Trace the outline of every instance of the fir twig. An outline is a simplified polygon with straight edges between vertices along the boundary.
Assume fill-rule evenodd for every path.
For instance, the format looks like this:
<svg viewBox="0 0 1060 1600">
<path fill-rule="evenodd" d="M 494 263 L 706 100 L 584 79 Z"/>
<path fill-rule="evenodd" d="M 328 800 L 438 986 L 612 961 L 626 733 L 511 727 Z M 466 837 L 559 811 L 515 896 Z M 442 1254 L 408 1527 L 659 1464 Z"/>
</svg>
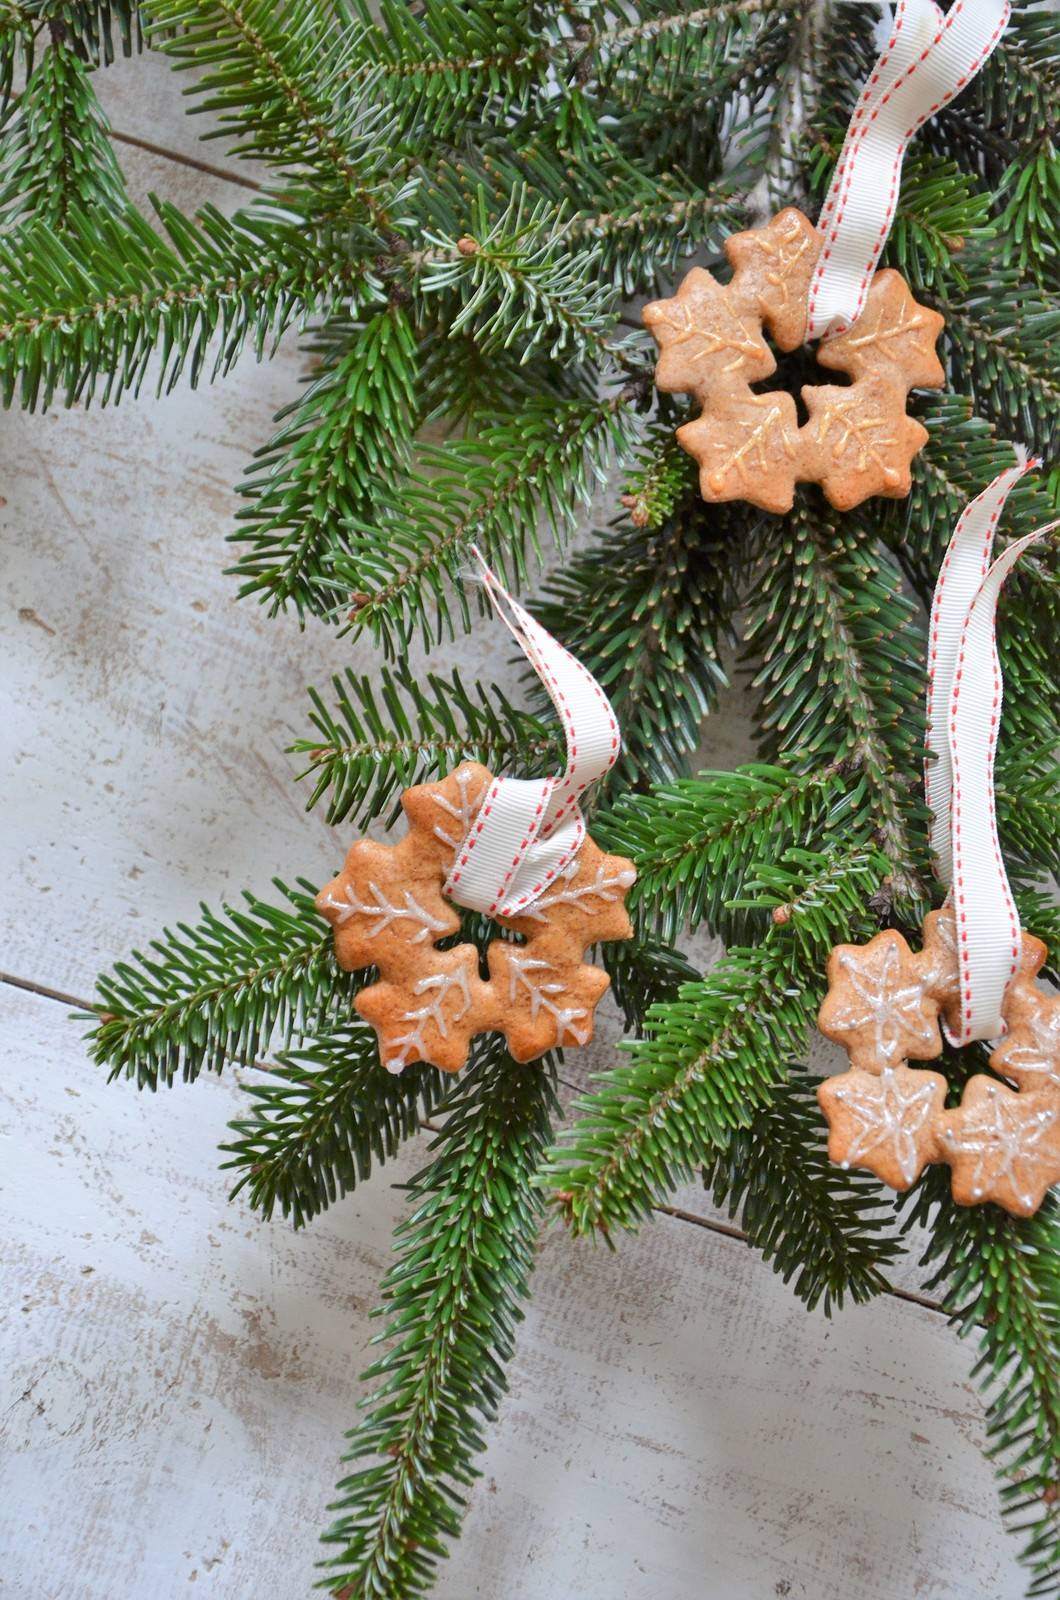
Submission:
<svg viewBox="0 0 1060 1600">
<path fill-rule="evenodd" d="M 67 404 L 99 395 L 104 404 L 141 387 L 153 354 L 158 351 L 158 393 L 171 389 L 184 372 L 194 386 L 204 374 L 226 372 L 249 341 L 260 358 L 287 326 L 340 288 L 355 298 L 365 276 L 362 266 L 348 255 L 348 239 L 310 234 L 290 220 L 251 209 L 228 219 L 206 206 L 192 223 L 167 202 L 154 202 L 168 242 L 134 211 L 110 218 L 98 213 L 68 213 L 62 240 L 40 224 L 0 240 L 0 398 L 8 405 L 17 392 L 24 406 L 49 405 L 58 391 Z"/>
<path fill-rule="evenodd" d="M 527 571 L 527 547 L 540 553 L 539 526 L 543 521 L 558 542 L 570 528 L 577 506 L 584 505 L 612 454 L 627 449 L 632 425 L 624 398 L 613 395 L 558 403 L 550 399 L 527 406 L 518 416 L 481 429 L 473 439 L 421 452 L 421 464 L 434 474 L 412 477 L 401 496 L 379 496 L 377 525 L 363 530 L 347 558 L 336 559 L 336 577 L 344 580 L 353 599 L 352 619 L 358 627 L 369 626 L 390 654 L 399 655 L 418 627 L 427 643 L 444 631 L 454 632 L 453 600 L 465 628 L 471 624 L 465 588 L 449 589 L 458 579 L 472 544 L 478 544 L 510 585 L 518 586 Z"/>
<path fill-rule="evenodd" d="M 821 1115 L 815 1096 L 815 1080 L 799 1075 L 775 1087 L 772 1101 L 757 1112 L 747 1128 L 736 1129 L 704 1170 L 704 1181 L 714 1198 L 745 1231 L 752 1245 L 811 1310 L 820 1303 L 826 1316 L 848 1297 L 857 1305 L 888 1289 L 885 1271 L 901 1253 L 901 1244 L 889 1226 L 894 1215 L 875 1180 L 865 1173 L 846 1172 L 830 1163 L 821 1136 Z"/>
<path fill-rule="evenodd" d="M 313 735 L 295 742 L 293 750 L 310 758 L 304 776 L 315 780 L 308 808 L 328 795 L 327 821 L 338 824 L 352 815 L 359 827 L 382 815 L 392 824 L 397 814 L 396 801 L 403 789 L 441 777 L 465 760 L 478 760 L 497 774 L 517 768 L 521 776 L 536 776 L 555 769 L 562 759 L 559 730 L 512 706 L 499 688 L 479 685 L 469 692 L 456 670 L 448 679 L 429 673 L 424 679 L 405 666 L 395 673 L 386 668 L 373 678 L 349 670 L 333 679 L 334 709 L 330 709 L 316 690 L 311 690 Z"/>
<path fill-rule="evenodd" d="M 226 908 L 222 917 L 202 907 L 202 920 L 194 927 L 182 923 L 97 981 L 98 1003 L 82 1020 L 95 1022 L 88 1038 L 93 1059 L 113 1076 L 133 1077 L 140 1088 L 172 1085 L 178 1073 L 189 1083 L 204 1069 L 219 1072 L 228 1061 L 251 1065 L 278 1041 L 281 1047 L 349 1012 L 352 996 L 365 974 L 345 975 L 335 962 L 330 926 L 314 912 L 312 885 L 291 889 L 275 882 L 288 905 L 271 905 L 247 893 L 245 908 Z"/>
<path fill-rule="evenodd" d="M 598 1078 L 595 1093 L 574 1103 L 580 1117 L 550 1154 L 542 1176 L 575 1232 L 637 1227 L 654 1206 L 726 1144 L 733 1130 L 747 1127 L 804 1048 L 823 990 L 824 961 L 832 944 L 866 922 L 865 903 L 882 874 L 879 856 L 839 848 L 831 858 L 790 851 L 788 863 L 769 869 L 768 885 L 755 903 L 774 910 L 773 930 L 758 947 L 732 949 L 701 981 L 682 986 L 675 1001 L 652 1006 L 645 1019 L 646 1036 L 627 1046 L 632 1061 Z"/>
<path fill-rule="evenodd" d="M 530 1182 L 548 1138 L 554 1098 L 549 1068 L 514 1064 L 494 1041 L 461 1080 L 452 1098 L 435 1160 L 410 1185 L 411 1213 L 397 1233 L 398 1259 L 383 1284 L 386 1350 L 364 1376 L 378 1383 L 365 1402 L 365 1419 L 351 1434 L 347 1459 L 358 1468 L 340 1482 L 333 1510 L 340 1515 L 323 1539 L 333 1549 L 324 1586 L 342 1600 L 391 1594 L 411 1599 L 427 1594 L 447 1541 L 458 1536 L 466 1489 L 475 1477 L 474 1458 L 485 1447 L 480 1425 L 494 1416 L 505 1387 L 504 1371 L 527 1290 L 542 1202 Z"/>
<path fill-rule="evenodd" d="M 253 1101 L 253 1113 L 229 1124 L 235 1138 L 220 1147 L 230 1158 L 223 1165 L 239 1174 L 231 1197 L 246 1189 L 251 1206 L 267 1220 L 277 1207 L 300 1228 L 371 1175 L 372 1167 L 390 1158 L 442 1101 L 446 1076 L 422 1063 L 397 1076 L 382 1070 L 375 1031 L 363 1024 L 343 1022 L 294 1053 L 281 1054 L 265 1080 L 240 1085 Z"/>
</svg>

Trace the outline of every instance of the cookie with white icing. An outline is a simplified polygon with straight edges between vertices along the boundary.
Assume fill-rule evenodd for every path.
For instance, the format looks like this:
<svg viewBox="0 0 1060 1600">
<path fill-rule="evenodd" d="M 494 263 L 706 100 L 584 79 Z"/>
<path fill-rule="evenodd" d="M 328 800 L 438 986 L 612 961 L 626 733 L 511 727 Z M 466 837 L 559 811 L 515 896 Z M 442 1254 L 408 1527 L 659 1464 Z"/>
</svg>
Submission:
<svg viewBox="0 0 1060 1600">
<path fill-rule="evenodd" d="M 937 1159 L 936 1121 L 945 1104 L 946 1080 L 936 1072 L 901 1065 L 875 1073 L 854 1069 L 824 1081 L 818 1088 L 818 1099 L 830 1127 L 828 1150 L 830 1161 L 844 1168 L 858 1168 L 870 1171 L 890 1187 L 903 1192 L 919 1178 L 925 1166 Z"/>
<path fill-rule="evenodd" d="M 491 942 L 486 953 L 488 977 L 481 972 L 478 948 L 466 943 L 442 951 L 438 945 L 459 931 L 461 918 L 442 892 L 457 853 L 473 826 L 492 779 L 486 767 L 467 762 L 443 780 L 406 790 L 401 802 L 410 828 L 395 846 L 361 839 L 350 848 L 342 872 L 319 892 L 315 905 L 334 927 L 336 960 L 348 971 L 374 966 L 380 977 L 357 994 L 356 1009 L 377 1031 L 382 1062 L 392 1073 L 421 1060 L 453 1072 L 464 1066 L 472 1039 L 483 1032 L 503 1032 L 513 1058 L 527 1062 L 554 1048 L 586 1045 L 592 1037 L 595 1007 L 610 983 L 606 972 L 583 959 L 590 946 L 633 934 L 624 899 L 636 876 L 631 862 L 602 853 L 589 836 L 540 896 L 518 916 L 496 920 L 515 937 Z"/>
<path fill-rule="evenodd" d="M 990 1055 L 990 1067 L 1017 1086 L 1019 1093 L 982 1073 L 970 1077 L 957 1108 L 945 1110 L 946 1080 L 938 1073 L 908 1067 L 909 1058 L 927 1060 L 941 1054 L 940 1011 L 956 1034 L 959 1021 L 961 927 L 949 905 L 925 917 L 922 950 L 914 954 L 901 934 L 889 929 L 862 945 L 837 945 L 828 961 L 829 987 L 819 1015 L 820 1031 L 846 1048 L 852 1067 L 818 1085 L 817 1098 L 829 1125 L 829 1157 L 838 1165 L 869 1170 L 895 1190 L 907 1190 L 931 1162 L 950 1165 L 953 1200 L 962 1206 L 993 1202 L 1016 1216 L 1030 1216 L 1038 1209 L 1047 1190 L 1060 1180 L 1060 997 L 1039 988 L 1035 981 L 1048 956 L 1044 943 L 1023 931 L 1019 969 L 1007 987 L 1001 1011 L 1008 1031 Z"/>
<path fill-rule="evenodd" d="M 676 430 L 679 444 L 698 461 L 702 498 L 711 502 L 741 499 L 774 513 L 791 510 L 797 482 L 816 482 L 835 507 L 848 510 L 870 496 L 904 497 L 910 492 L 912 459 L 927 441 L 927 430 L 906 411 L 912 387 L 941 387 L 945 376 L 934 346 L 945 322 L 940 313 L 916 302 L 901 274 L 889 268 L 874 274 L 861 316 L 851 329 L 818 345 L 816 355 L 822 366 L 847 374 L 850 383 L 807 385 L 800 390 L 809 418 L 800 427 L 794 395 L 782 389 L 761 392 L 759 386 L 776 371 L 776 360 L 762 333 L 767 329 L 780 351 L 791 352 L 805 340 L 810 285 L 824 240 L 800 210 L 788 206 L 764 226 L 732 235 L 724 246 L 734 275 L 724 286 L 702 267 L 693 267 L 672 296 L 645 305 L 642 316 L 660 349 L 655 378 L 659 390 L 691 394 L 701 406 L 701 415 Z"/>
</svg>

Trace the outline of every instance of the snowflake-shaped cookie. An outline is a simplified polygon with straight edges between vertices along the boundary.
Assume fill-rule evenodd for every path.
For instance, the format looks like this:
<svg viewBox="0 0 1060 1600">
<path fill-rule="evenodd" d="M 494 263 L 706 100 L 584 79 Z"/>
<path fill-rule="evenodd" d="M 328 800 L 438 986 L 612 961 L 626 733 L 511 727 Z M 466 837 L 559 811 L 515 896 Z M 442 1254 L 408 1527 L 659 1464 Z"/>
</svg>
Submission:
<svg viewBox="0 0 1060 1600">
<path fill-rule="evenodd" d="M 952 1193 L 957 1204 L 970 1205 L 992 1200 L 1016 1215 L 1032 1215 L 1050 1186 L 1060 1180 L 1060 997 L 1038 989 L 1034 981 L 1048 956 L 1044 943 L 1023 931 L 1019 967 L 1005 994 L 1002 1010 L 1008 1032 L 990 1056 L 990 1066 L 1025 1091 L 1019 1094 L 983 1074 L 970 1078 L 958 1107 L 945 1112 L 945 1080 L 937 1073 L 907 1068 L 906 1058 L 929 1059 L 941 1053 L 940 1010 L 956 1033 L 961 999 L 959 965 L 963 931 L 950 905 L 925 917 L 922 952 L 914 954 L 899 933 L 887 930 L 861 946 L 837 946 L 828 962 L 829 988 L 818 1019 L 822 1033 L 847 1047 L 853 1069 L 821 1083 L 817 1097 L 830 1126 L 829 1155 L 838 1165 L 864 1167 L 898 1190 L 909 1188 L 929 1162 L 946 1162 L 952 1169 Z"/>
<path fill-rule="evenodd" d="M 528 1061 L 555 1047 L 585 1044 L 592 1038 L 594 1009 L 610 983 L 606 973 L 583 960 L 587 949 L 598 942 L 631 937 L 632 929 L 623 901 L 636 875 L 629 860 L 605 855 L 588 836 L 574 858 L 528 909 L 517 917 L 496 919 L 513 937 L 491 942 L 486 953 L 488 974 L 481 972 L 477 947 L 464 943 L 442 951 L 437 945 L 460 931 L 460 917 L 442 893 L 450 868 L 492 780 L 486 768 L 467 762 L 443 781 L 411 788 L 401 798 L 410 829 L 395 846 L 360 839 L 350 848 L 342 872 L 319 892 L 316 907 L 333 925 L 337 960 L 347 970 L 376 966 L 380 979 L 362 990 L 355 1001 L 358 1012 L 377 1029 L 382 1062 L 394 1073 L 421 1059 L 451 1072 L 464 1066 L 472 1037 L 484 1032 L 501 1031 L 515 1060 Z"/>
<path fill-rule="evenodd" d="M 677 430 L 678 441 L 699 462 L 701 492 L 707 501 L 742 499 L 774 512 L 790 510 L 797 481 L 819 482 L 832 505 L 847 510 L 871 495 L 903 497 L 909 493 L 911 460 L 927 440 L 926 430 L 905 412 L 912 387 L 939 387 L 945 377 L 934 348 L 945 319 L 915 301 L 901 275 L 888 268 L 874 275 L 862 315 L 852 329 L 817 346 L 820 365 L 849 374 L 851 385 L 805 386 L 801 391 L 810 419 L 799 428 L 793 396 L 781 391 L 755 394 L 751 386 L 776 372 L 776 362 L 761 333 L 766 328 L 782 351 L 793 351 L 805 338 L 809 286 L 822 244 L 820 234 L 799 210 L 787 207 L 766 226 L 731 236 L 724 247 L 734 275 L 724 287 L 702 268 L 693 268 L 672 297 L 647 304 L 642 314 L 660 349 L 655 381 L 662 391 L 692 394 L 702 406 L 702 416 Z"/>
<path fill-rule="evenodd" d="M 1022 1089 L 1034 1091 L 1049 1090 L 1060 1094 L 1060 996 L 1042 991 L 1024 971 L 1013 980 L 1006 993 L 1003 1010 L 1008 1032 L 990 1057 L 990 1067 Z"/>
<path fill-rule="evenodd" d="M 829 1158 L 839 1166 L 867 1169 L 897 1191 L 908 1189 L 936 1156 L 935 1120 L 945 1104 L 946 1081 L 939 1073 L 899 1066 L 878 1074 L 859 1070 L 844 1072 L 822 1082 L 816 1094 L 830 1127 Z"/>
<path fill-rule="evenodd" d="M 863 946 L 839 945 L 831 952 L 827 968 L 829 988 L 819 1014 L 818 1025 L 822 1034 L 847 1048 L 852 1066 L 871 1073 L 895 1067 L 910 1059 L 930 1059 L 940 1054 L 942 1042 L 938 1022 L 939 1003 L 924 983 L 922 959 L 912 953 L 901 933 L 886 929 Z"/>
<path fill-rule="evenodd" d="M 939 1154 L 952 1168 L 952 1193 L 958 1204 L 974 1205 L 991 1199 L 1015 1215 L 1030 1216 L 1039 1208 L 1047 1190 L 1060 1180 L 1060 1099 L 1053 1093 L 1016 1093 L 984 1075 L 975 1075 L 967 1082 L 960 1106 L 938 1117 Z"/>
</svg>

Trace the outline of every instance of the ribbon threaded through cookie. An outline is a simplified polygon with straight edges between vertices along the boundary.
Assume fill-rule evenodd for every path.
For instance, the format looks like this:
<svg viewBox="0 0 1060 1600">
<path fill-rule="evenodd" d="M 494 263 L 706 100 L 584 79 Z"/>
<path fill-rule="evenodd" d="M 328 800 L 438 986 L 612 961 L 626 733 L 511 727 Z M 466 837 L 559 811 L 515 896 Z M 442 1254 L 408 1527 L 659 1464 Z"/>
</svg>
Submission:
<svg viewBox="0 0 1060 1600">
<path fill-rule="evenodd" d="M 1031 461 L 1000 474 L 962 513 L 944 558 L 935 591 L 930 624 L 926 793 L 933 815 L 931 838 L 937 869 L 949 889 L 946 905 L 925 917 L 922 950 L 914 954 L 900 932 L 888 928 L 862 946 L 839 945 L 828 958 L 828 989 L 818 1019 L 821 1032 L 847 1049 L 851 1068 L 819 1084 L 817 1098 L 829 1124 L 829 1156 L 836 1164 L 866 1168 L 897 1190 L 908 1189 L 932 1161 L 950 1165 L 953 1198 L 961 1206 L 993 1201 L 1015 1215 L 1031 1216 L 1060 1175 L 1060 997 L 1040 990 L 1035 980 L 1047 957 L 1046 945 L 1021 929 L 998 840 L 992 777 L 1004 690 L 994 631 L 998 599 L 1005 579 L 1025 550 L 1057 523 L 1018 538 L 990 565 L 994 533 L 1007 497 L 1022 475 L 1039 463 Z M 1016 1089 L 980 1073 L 968 1079 L 958 1106 L 945 1110 L 946 1080 L 939 1073 L 911 1067 L 910 1060 L 930 1060 L 942 1053 L 940 1026 L 954 1045 L 994 1038 L 990 1066 Z"/>
<path fill-rule="evenodd" d="M 619 728 L 612 706 L 594 676 L 513 598 L 474 548 L 483 583 L 495 610 L 522 649 L 551 698 L 565 731 L 567 758 L 564 773 L 536 780 L 496 776 L 458 848 L 444 891 L 447 897 L 463 907 L 489 915 L 511 916 L 527 909 L 542 895 L 575 856 L 585 836 L 585 824 L 577 801 L 586 789 L 613 766 L 620 752 Z"/>
<path fill-rule="evenodd" d="M 513 1059 L 529 1062 L 550 1049 L 587 1044 L 593 1035 L 595 1007 L 610 984 L 607 973 L 584 959 L 591 946 L 633 935 L 624 901 L 636 875 L 631 861 L 607 855 L 588 836 L 578 802 L 587 787 L 613 765 L 619 750 L 618 722 L 602 690 L 589 673 L 513 600 L 477 554 L 491 600 L 544 682 L 565 728 L 568 758 L 563 773 L 538 780 L 498 778 L 476 762 L 465 762 L 444 779 L 407 788 L 400 799 L 409 829 L 395 845 L 362 838 L 350 846 L 343 869 L 316 897 L 317 910 L 333 925 L 336 959 L 347 971 L 374 967 L 379 977 L 356 994 L 355 1010 L 376 1029 L 382 1065 L 395 1074 L 420 1061 L 454 1072 L 465 1064 L 472 1040 L 481 1033 L 502 1032 Z M 462 928 L 455 904 L 493 916 L 508 935 L 484 946 L 450 941 Z"/>
<path fill-rule="evenodd" d="M 1047 529 L 1036 530 L 1012 544 L 990 565 L 995 529 L 1008 497 L 1022 475 L 1041 464 L 1034 458 L 1002 473 L 962 512 L 942 563 L 933 598 L 930 626 L 925 782 L 926 801 L 932 813 L 931 842 L 937 870 L 954 908 L 960 987 L 960 1011 L 948 1013 L 947 1035 L 956 1046 L 1004 1033 L 1002 1010 L 1005 991 L 1018 969 L 1021 944 L 1020 924 L 998 839 L 993 774 L 1004 687 L 995 634 L 997 603 L 1005 580 L 1026 548 L 1042 539 Z"/>
</svg>

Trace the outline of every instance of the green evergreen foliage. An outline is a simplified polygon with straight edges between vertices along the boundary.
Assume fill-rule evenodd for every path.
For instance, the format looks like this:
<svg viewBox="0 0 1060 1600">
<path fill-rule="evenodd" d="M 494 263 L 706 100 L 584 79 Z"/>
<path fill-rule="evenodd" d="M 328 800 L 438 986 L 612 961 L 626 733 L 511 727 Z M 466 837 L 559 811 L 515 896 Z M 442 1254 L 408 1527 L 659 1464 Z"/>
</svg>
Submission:
<svg viewBox="0 0 1060 1600">
<path fill-rule="evenodd" d="M 153 355 L 158 358 L 157 392 L 169 391 L 184 373 L 192 382 L 227 371 L 249 343 L 260 358 L 290 324 L 322 295 L 325 285 L 341 281 L 354 301 L 361 271 L 346 255 L 346 236 L 311 236 L 290 219 L 247 211 L 230 220 L 206 206 L 193 224 L 167 203 L 158 200 L 156 210 L 168 241 L 134 211 L 106 217 L 97 212 L 69 212 L 62 236 L 36 223 L 0 239 L 0 395 L 7 404 L 17 395 L 25 406 L 48 405 L 60 393 L 66 403 L 98 397 L 104 404 L 140 388 Z"/>
<path fill-rule="evenodd" d="M 55 43 L 43 56 L 13 114 L 0 129 L 0 226 L 9 228 L 32 218 L 61 233 L 72 210 L 102 209 L 120 213 L 127 204 L 124 181 L 108 139 L 108 127 L 95 96 L 88 70 L 70 45 Z"/>
<path fill-rule="evenodd" d="M 845 1172 L 830 1163 L 819 1139 L 820 1115 L 814 1092 L 817 1081 L 797 1073 L 776 1086 L 771 1100 L 758 1111 L 747 1128 L 735 1130 L 703 1172 L 706 1186 L 747 1234 L 749 1240 L 811 1310 L 821 1302 L 826 1313 L 849 1297 L 855 1304 L 865 1302 L 888 1287 L 884 1272 L 902 1252 L 890 1228 L 891 1210 L 878 1185 L 865 1173 Z"/>
<path fill-rule="evenodd" d="M 370 629 L 395 654 L 414 632 L 468 623 L 469 607 L 458 577 L 475 540 L 507 574 L 520 576 L 545 524 L 559 538 L 613 456 L 628 457 L 638 436 L 652 367 L 644 337 L 619 334 L 619 296 L 653 288 L 684 251 L 719 240 L 743 216 L 736 185 L 750 186 L 760 164 L 774 66 L 791 56 L 799 7 L 775 0 L 748 7 L 724 0 L 688 14 L 628 5 L 580 16 L 438 0 L 413 19 L 404 6 L 261 0 L 149 0 L 148 40 L 179 67 L 200 69 L 190 88 L 194 109 L 213 113 L 213 136 L 275 168 L 274 187 L 228 221 L 208 209 L 189 219 L 160 201 L 151 220 L 93 209 L 88 171 L 58 239 L 49 216 L 0 253 L 0 394 L 28 405 L 136 391 L 150 371 L 160 387 L 222 375 L 248 344 L 260 355 L 288 326 L 313 321 L 308 350 L 323 359 L 304 395 L 280 415 L 278 431 L 249 470 L 235 542 L 241 591 L 279 609 Z M 36 66 L 29 88 L 59 126 L 63 113 L 45 67 Z M 463 425 L 442 444 L 417 444 L 419 427 L 432 415 Z M 12 60 L 24 39 L 14 16 L 4 37 Z M 744 118 L 738 139 L 727 126 L 736 105 Z M 697 86 L 714 79 L 708 106 Z"/>
<path fill-rule="evenodd" d="M 393 1157 L 401 1143 L 417 1131 L 442 1101 L 444 1075 L 421 1063 L 397 1077 L 381 1072 L 375 1033 L 363 1024 L 342 1022 L 298 1051 L 279 1054 L 266 1079 L 241 1085 L 254 1103 L 251 1116 L 231 1123 L 236 1139 L 221 1148 L 232 1157 L 224 1165 L 239 1174 L 232 1197 L 245 1188 L 251 1204 L 267 1220 L 277 1207 L 299 1228 L 369 1177 L 373 1166 Z"/>
<path fill-rule="evenodd" d="M 646 1013 L 643 1036 L 629 1045 L 630 1064 L 609 1070 L 592 1096 L 575 1103 L 580 1118 L 562 1134 L 542 1177 L 562 1205 L 567 1222 L 577 1233 L 635 1228 L 675 1186 L 692 1178 L 769 1100 L 791 1062 L 804 1052 L 824 989 L 824 964 L 831 946 L 871 920 L 864 903 L 880 881 L 882 862 L 873 852 L 850 850 L 840 843 L 827 855 L 791 849 L 778 867 L 760 868 L 754 907 L 781 913 L 759 945 L 733 948 L 703 979 L 682 986 L 675 1000 L 659 1002 Z"/>
<path fill-rule="evenodd" d="M 306 1035 L 323 1021 L 346 1014 L 353 991 L 351 979 L 336 966 L 330 927 L 315 911 L 311 885 L 291 889 L 276 881 L 287 905 L 271 905 L 247 893 L 245 908 L 226 907 L 221 917 L 203 906 L 201 922 L 193 927 L 183 924 L 152 942 L 147 953 L 133 951 L 131 960 L 116 964 L 113 974 L 100 980 L 97 1025 L 89 1036 L 92 1058 L 115 1076 L 133 1077 L 139 1087 L 171 1086 L 179 1072 L 185 1082 L 193 1082 L 203 1069 L 220 1072 L 228 1061 L 251 1065 L 279 1038 L 281 1044 Z"/>
<path fill-rule="evenodd" d="M 389 664 L 312 692 L 301 756 L 307 802 L 349 831 L 394 820 L 400 791 L 470 758 L 529 776 L 555 767 L 556 719 L 530 677 L 525 706 L 458 674 L 411 667 L 408 653 L 469 629 L 485 602 L 468 574 L 475 544 L 608 688 L 626 733 L 622 760 L 590 800 L 596 839 L 637 861 L 634 940 L 602 950 L 629 1033 L 622 1055 L 581 1094 L 554 1143 L 553 1065 L 518 1067 L 487 1039 L 456 1083 L 425 1067 L 390 1079 L 352 1005 L 364 976 L 341 972 L 307 885 L 178 927 L 101 978 L 90 1049 L 100 1066 L 150 1088 L 235 1063 L 250 1104 L 225 1145 L 226 1164 L 255 1209 L 306 1224 L 429 1125 L 439 1143 L 416 1178 L 384 1291 L 384 1348 L 338 1495 L 323 1585 L 345 1600 L 422 1596 L 460 1523 L 486 1424 L 497 1408 L 539 1227 L 555 1213 L 613 1243 L 697 1174 L 805 1303 L 829 1309 L 882 1292 L 897 1249 L 889 1203 L 869 1179 L 832 1169 L 804 1062 L 832 945 L 893 924 L 914 939 L 933 887 L 921 782 L 926 606 L 957 513 L 1021 448 L 1046 454 L 1057 442 L 1059 32 L 1050 6 L 1020 3 L 1002 45 L 965 93 L 923 128 L 906 163 L 896 224 L 884 255 L 944 317 L 945 392 L 910 399 L 930 435 L 906 501 L 874 500 L 841 515 L 804 485 L 789 516 L 705 504 L 673 433 L 688 411 L 652 389 L 653 347 L 631 307 L 671 287 L 690 255 L 720 271 L 723 237 L 786 202 L 814 209 L 828 183 L 852 104 L 875 55 L 871 7 L 792 0 L 571 0 L 528 7 L 514 0 L 281 0 L 144 0 L 144 4 L 0 0 L 0 392 L 6 405 L 129 401 L 144 384 L 211 381 L 298 331 L 307 374 L 246 471 L 233 534 L 233 583 L 268 609 L 371 637 Z M 1007 1519 L 1022 1536 L 1033 1594 L 1060 1596 L 1057 1208 L 1020 1223 L 991 1208 L 957 1210 L 935 1171 L 910 1202 L 958 1329 L 977 1340 Z M 1060 865 L 1055 664 L 1060 655 L 1058 586 L 1051 549 L 1028 560 L 1006 590 L 999 633 L 1007 689 L 997 775 L 1000 830 L 1025 925 L 1060 951 L 1060 913 L 1042 886 Z M 188 102 L 224 150 L 268 165 L 265 192 L 234 215 L 128 206 L 93 89 L 115 52 L 136 49 L 144 38 L 188 76 Z M 738 672 L 753 686 L 755 759 L 723 773 L 709 714 Z M 1000 529 L 1004 541 L 1050 520 L 1056 475 L 1020 484 Z M 704 976 L 678 946 L 701 927 L 728 947 Z M 942 1065 L 957 1088 L 983 1053 L 946 1051 Z M 816 381 L 805 351 L 782 366 L 778 382 Z M 557 577 L 538 573 L 579 532 Z M 485 944 L 484 920 L 466 917 L 464 935 Z"/>
<path fill-rule="evenodd" d="M 760 695 L 758 712 L 765 754 L 785 757 L 812 771 L 836 761 L 859 766 L 864 779 L 866 803 L 873 815 L 877 837 L 890 859 L 900 893 L 914 903 L 922 897 L 926 862 L 923 839 L 924 804 L 909 776 L 918 772 L 923 744 L 924 625 L 902 588 L 900 573 L 882 552 L 869 515 L 825 513 L 808 505 L 797 506 L 761 561 L 745 637 L 747 653 L 760 663 L 753 682 Z"/>
<path fill-rule="evenodd" d="M 337 824 L 351 817 L 359 827 L 382 815 L 392 822 L 398 814 L 397 801 L 403 789 L 438 778 L 466 759 L 479 761 L 498 774 L 515 769 L 523 776 L 542 776 L 562 760 L 561 740 L 553 726 L 514 707 L 499 689 L 479 685 L 468 691 L 456 670 L 447 679 L 429 672 L 423 680 L 405 667 L 395 673 L 384 667 L 375 679 L 348 670 L 333 680 L 334 707 L 326 706 L 320 693 L 311 689 L 313 735 L 298 740 L 292 748 L 310 760 L 304 775 L 315 780 L 308 806 L 328 796 L 327 821 Z"/>
<path fill-rule="evenodd" d="M 243 579 L 243 593 L 265 590 L 278 609 L 292 599 L 300 611 L 327 612 L 344 592 L 322 570 L 321 553 L 351 547 L 355 520 L 395 462 L 405 463 L 413 408 L 416 349 L 408 319 L 401 307 L 388 307 L 367 318 L 340 352 L 331 351 L 324 369 L 299 401 L 276 419 L 282 425 L 240 490 L 249 504 L 239 513 L 241 527 L 232 540 L 252 547 L 235 569 Z"/>
<path fill-rule="evenodd" d="M 364 1403 L 365 1417 L 350 1436 L 349 1460 L 358 1468 L 338 1484 L 337 1519 L 324 1535 L 325 1545 L 338 1547 L 327 1561 L 327 1587 L 335 1594 L 427 1594 L 446 1541 L 458 1536 L 464 1493 L 475 1477 L 474 1455 L 483 1448 L 482 1423 L 492 1419 L 504 1390 L 504 1364 L 510 1357 L 531 1270 L 542 1202 L 529 1181 L 550 1138 L 555 1101 L 548 1063 L 519 1066 L 494 1042 L 468 1068 L 450 1102 L 434 1160 L 410 1185 L 411 1214 L 397 1231 L 398 1258 L 383 1283 L 384 1351 L 364 1376 L 376 1385 Z"/>
<path fill-rule="evenodd" d="M 638 864 L 638 878 L 628 900 L 632 912 L 653 915 L 665 937 L 675 937 L 683 923 L 692 932 L 702 923 L 729 942 L 745 941 L 757 921 L 735 899 L 761 858 L 764 840 L 779 857 L 805 839 L 847 833 L 852 846 L 864 835 L 865 784 L 854 769 L 834 765 L 799 774 L 760 763 L 729 773 L 703 773 L 655 787 L 650 795 L 624 796 L 596 827 L 596 835 L 612 851 L 632 857 Z"/>
</svg>

